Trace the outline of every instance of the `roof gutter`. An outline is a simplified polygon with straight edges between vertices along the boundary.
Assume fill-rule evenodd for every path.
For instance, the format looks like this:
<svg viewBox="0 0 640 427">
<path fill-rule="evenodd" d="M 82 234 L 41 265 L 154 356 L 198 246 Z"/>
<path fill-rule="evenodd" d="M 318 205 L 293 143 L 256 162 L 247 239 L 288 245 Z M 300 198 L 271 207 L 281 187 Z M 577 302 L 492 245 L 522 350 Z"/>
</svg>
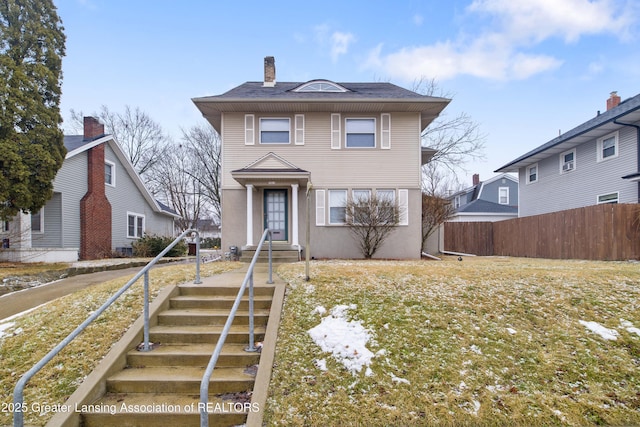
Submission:
<svg viewBox="0 0 640 427">
<path fill-rule="evenodd" d="M 637 171 L 639 175 L 640 173 L 640 126 L 634 124 L 628 123 L 619 122 L 617 119 L 614 119 L 613 123 L 620 125 L 633 127 L 635 128 L 637 133 L 636 137 L 637 147 Z M 638 183 L 638 203 L 640 203 L 640 180 Z"/>
</svg>

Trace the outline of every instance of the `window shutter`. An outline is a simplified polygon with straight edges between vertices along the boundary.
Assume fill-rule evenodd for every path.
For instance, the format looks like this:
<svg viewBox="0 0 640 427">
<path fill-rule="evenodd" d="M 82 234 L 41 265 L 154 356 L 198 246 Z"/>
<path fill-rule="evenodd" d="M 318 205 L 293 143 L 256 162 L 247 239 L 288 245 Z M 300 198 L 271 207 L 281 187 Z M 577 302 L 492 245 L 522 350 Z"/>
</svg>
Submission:
<svg viewBox="0 0 640 427">
<path fill-rule="evenodd" d="M 325 226 L 325 190 L 316 190 L 316 226 Z"/>
<path fill-rule="evenodd" d="M 340 118 L 340 114 L 336 113 L 331 114 L 331 149 L 341 149 L 341 139 Z"/>
<path fill-rule="evenodd" d="M 399 225 L 409 225 L 408 218 L 408 189 L 399 189 L 398 192 L 399 217 Z"/>
<path fill-rule="evenodd" d="M 295 125 L 295 145 L 304 145 L 304 115 L 302 114 L 297 114 L 294 119 Z"/>
<path fill-rule="evenodd" d="M 248 113 L 245 117 L 245 145 L 255 145 L 255 120 L 254 115 Z"/>
<path fill-rule="evenodd" d="M 389 113 L 382 113 L 381 116 L 381 149 L 390 149 L 391 147 L 390 132 L 391 122 Z"/>
</svg>

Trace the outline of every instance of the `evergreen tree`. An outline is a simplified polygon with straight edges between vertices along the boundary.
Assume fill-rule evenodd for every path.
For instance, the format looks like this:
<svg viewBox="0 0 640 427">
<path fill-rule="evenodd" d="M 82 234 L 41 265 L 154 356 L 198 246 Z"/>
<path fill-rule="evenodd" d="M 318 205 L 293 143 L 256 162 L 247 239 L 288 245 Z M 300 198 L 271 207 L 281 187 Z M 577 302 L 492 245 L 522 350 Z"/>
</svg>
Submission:
<svg viewBox="0 0 640 427">
<path fill-rule="evenodd" d="M 0 5 L 0 208 L 0 219 L 5 220 L 15 215 L 20 211 L 37 212 L 51 198 L 53 189 L 52 182 L 64 159 L 66 152 L 60 127 L 62 120 L 59 107 L 62 75 L 61 64 L 65 51 L 65 38 L 62 25 L 52 0 L 1 0 Z"/>
</svg>

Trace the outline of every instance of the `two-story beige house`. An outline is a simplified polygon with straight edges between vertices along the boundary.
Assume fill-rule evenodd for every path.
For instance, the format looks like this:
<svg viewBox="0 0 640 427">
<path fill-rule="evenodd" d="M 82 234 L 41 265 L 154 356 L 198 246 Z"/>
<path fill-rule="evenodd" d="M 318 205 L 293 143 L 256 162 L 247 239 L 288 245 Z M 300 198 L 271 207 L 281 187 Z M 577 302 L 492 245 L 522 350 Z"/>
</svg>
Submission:
<svg viewBox="0 0 640 427">
<path fill-rule="evenodd" d="M 421 254 L 421 166 L 430 160 L 435 151 L 421 146 L 421 133 L 448 104 L 449 99 L 421 95 L 389 83 L 337 83 L 325 80 L 302 82 L 276 82 L 274 57 L 265 57 L 264 81 L 245 83 L 221 95 L 194 98 L 193 102 L 222 137 L 222 247 L 236 246 L 246 250 L 254 249 L 266 227 L 273 230 L 274 244 L 304 252 L 307 218 L 310 218 L 310 255 L 315 258 L 362 258 L 357 244 L 345 224 L 347 199 L 375 194 L 394 200 L 400 208 L 400 221 L 396 229 L 374 257 L 400 259 L 419 258 Z"/>
</svg>

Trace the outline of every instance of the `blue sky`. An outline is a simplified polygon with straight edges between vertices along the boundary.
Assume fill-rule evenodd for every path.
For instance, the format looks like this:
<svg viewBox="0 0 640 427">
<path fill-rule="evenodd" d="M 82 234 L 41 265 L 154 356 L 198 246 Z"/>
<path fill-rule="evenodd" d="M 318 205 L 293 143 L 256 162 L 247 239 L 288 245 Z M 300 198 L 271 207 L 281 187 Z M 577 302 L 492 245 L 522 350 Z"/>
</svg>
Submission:
<svg viewBox="0 0 640 427">
<path fill-rule="evenodd" d="M 609 93 L 616 90 L 623 100 L 640 93 L 640 3 L 636 0 L 393 0 L 303 2 L 299 1 L 116 0 L 54 0 L 67 34 L 67 54 L 63 61 L 63 92 L 61 108 L 66 121 L 71 108 L 91 115 L 105 105 L 112 111 L 123 111 L 125 104 L 143 109 L 177 140 L 182 129 L 204 121 L 190 98 L 220 94 L 246 81 L 262 81 L 264 56 L 275 56 L 277 81 L 304 81 L 319 78 L 342 82 L 388 81 L 410 89 L 419 78 L 434 79 L 454 99 L 444 112 L 452 117 L 464 111 L 480 124 L 480 131 L 487 135 L 484 161 L 469 162 L 458 178 L 470 185 L 472 173 L 479 173 L 483 181 L 494 176 L 493 170 L 604 111 Z"/>
</svg>

